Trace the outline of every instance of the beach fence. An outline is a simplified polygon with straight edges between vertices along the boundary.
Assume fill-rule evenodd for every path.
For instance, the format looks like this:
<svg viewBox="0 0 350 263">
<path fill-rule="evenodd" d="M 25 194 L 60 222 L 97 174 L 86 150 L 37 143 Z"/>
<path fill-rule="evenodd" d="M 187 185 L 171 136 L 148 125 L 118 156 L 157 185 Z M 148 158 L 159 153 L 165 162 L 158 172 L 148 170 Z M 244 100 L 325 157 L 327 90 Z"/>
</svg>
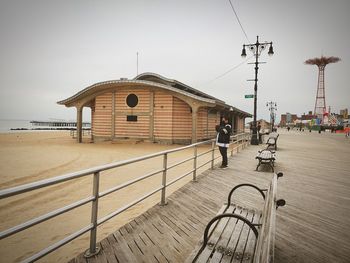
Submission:
<svg viewBox="0 0 350 263">
<path fill-rule="evenodd" d="M 86 233 L 90 231 L 90 244 L 84 255 L 86 258 L 98 254 L 100 249 L 97 245 L 97 228 L 102 224 L 158 192 L 160 192 L 160 206 L 165 205 L 167 188 L 183 178 L 192 175 L 192 180 L 196 182 L 198 170 L 206 166 L 214 170 L 215 160 L 222 157 L 214 154 L 217 150 L 215 144 L 215 139 L 205 141 L 196 143 L 186 146 L 147 155 L 104 165 L 39 181 L 6 189 L 0 190 L 0 199 L 4 199 L 15 196 L 75 179 L 89 176 L 93 176 L 92 195 L 88 197 L 29 220 L 0 232 L 0 240 L 5 239 L 27 229 L 82 206 L 91 203 L 91 219 L 89 224 L 75 232 L 66 236 L 59 241 L 47 247 L 27 258 L 22 262 L 33 262 L 45 256 Z M 136 183 L 156 175 L 161 175 L 161 182 L 156 188 L 129 203 L 102 217 L 98 217 L 99 200 L 104 197 L 110 194 L 126 188 Z M 157 169 L 141 176 L 100 192 L 99 188 L 100 184 L 100 173 L 104 171 L 119 167 L 130 165 L 155 158 L 162 159 L 161 169 Z M 250 141 L 250 133 L 241 133 L 231 136 L 232 142 L 228 151 L 232 154 L 247 146 Z M 167 175 L 170 170 L 186 162 L 193 162 L 192 168 L 175 178 L 168 180 Z M 175 152 L 188 151 L 188 149 L 193 149 L 193 155 L 175 163 L 168 164 L 168 155 Z M 209 149 L 199 153 L 198 148 L 203 145 L 207 145 Z M 199 160 L 205 156 L 209 157 L 199 165 Z"/>
</svg>

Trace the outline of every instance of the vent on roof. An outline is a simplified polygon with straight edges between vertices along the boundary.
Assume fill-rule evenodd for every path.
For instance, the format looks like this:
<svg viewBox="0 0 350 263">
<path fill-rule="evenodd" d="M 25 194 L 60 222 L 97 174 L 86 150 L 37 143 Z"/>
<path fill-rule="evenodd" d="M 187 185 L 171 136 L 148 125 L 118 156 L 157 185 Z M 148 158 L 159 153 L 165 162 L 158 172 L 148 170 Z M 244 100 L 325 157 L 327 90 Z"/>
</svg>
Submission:
<svg viewBox="0 0 350 263">
<path fill-rule="evenodd" d="M 128 80 L 128 78 L 120 78 L 120 80 Z"/>
</svg>

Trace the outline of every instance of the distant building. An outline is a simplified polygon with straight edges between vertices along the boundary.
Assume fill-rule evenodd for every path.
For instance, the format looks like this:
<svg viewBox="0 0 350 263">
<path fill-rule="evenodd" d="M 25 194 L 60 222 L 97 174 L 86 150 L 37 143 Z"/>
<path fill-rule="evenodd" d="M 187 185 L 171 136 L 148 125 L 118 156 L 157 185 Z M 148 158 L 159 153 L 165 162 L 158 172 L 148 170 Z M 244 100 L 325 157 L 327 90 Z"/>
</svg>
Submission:
<svg viewBox="0 0 350 263">
<path fill-rule="evenodd" d="M 348 109 L 347 108 L 345 109 L 340 110 L 340 115 L 341 115 L 343 119 L 348 119 Z"/>
<path fill-rule="evenodd" d="M 285 114 L 281 114 L 281 118 L 280 125 L 282 127 L 284 127 L 290 124 L 293 124 L 298 118 L 296 114 L 293 114 L 287 113 Z"/>
<path fill-rule="evenodd" d="M 220 121 L 223 116 L 228 116 L 234 132 L 244 132 L 245 118 L 253 116 L 228 104 L 223 101 L 186 85 L 176 80 L 169 79 L 153 73 L 145 73 L 137 76 L 133 79 L 122 79 L 97 83 L 82 90 L 76 94 L 57 103 L 69 107 L 77 107 L 77 141 L 82 142 L 82 107 L 91 107 L 91 123 L 92 137 L 94 141 L 103 140 L 113 140 L 131 138 L 166 143 L 180 143 L 184 144 L 212 138 L 216 135 L 215 127 Z"/>
<path fill-rule="evenodd" d="M 317 118 L 314 116 L 316 115 L 313 115 L 312 111 L 309 111 L 308 114 L 303 114 L 301 117 L 301 121 L 310 120 Z"/>
</svg>

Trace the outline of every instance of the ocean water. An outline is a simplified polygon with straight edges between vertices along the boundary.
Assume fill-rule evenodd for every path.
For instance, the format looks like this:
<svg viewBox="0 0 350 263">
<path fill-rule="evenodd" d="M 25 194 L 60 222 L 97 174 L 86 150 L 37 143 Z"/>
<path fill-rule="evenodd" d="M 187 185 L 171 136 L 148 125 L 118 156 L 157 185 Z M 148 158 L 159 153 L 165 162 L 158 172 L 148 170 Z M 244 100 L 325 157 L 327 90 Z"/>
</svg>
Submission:
<svg viewBox="0 0 350 263">
<path fill-rule="evenodd" d="M 14 132 L 16 131 L 10 129 L 14 129 L 29 129 L 29 130 L 33 128 L 31 122 L 30 124 L 30 120 L 8 120 L 0 119 L 0 133 Z"/>
</svg>

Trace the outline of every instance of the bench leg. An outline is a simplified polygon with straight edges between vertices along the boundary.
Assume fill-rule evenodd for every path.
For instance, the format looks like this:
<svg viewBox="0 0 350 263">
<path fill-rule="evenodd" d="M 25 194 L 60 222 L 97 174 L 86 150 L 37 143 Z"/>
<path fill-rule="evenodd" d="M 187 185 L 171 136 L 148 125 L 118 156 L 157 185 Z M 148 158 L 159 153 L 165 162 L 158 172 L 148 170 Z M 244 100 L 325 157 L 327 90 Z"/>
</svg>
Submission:
<svg viewBox="0 0 350 263">
<path fill-rule="evenodd" d="M 269 163 L 272 170 L 273 173 L 274 171 L 274 164 L 272 160 L 270 163 Z"/>
<path fill-rule="evenodd" d="M 258 171 L 258 169 L 261 164 L 261 160 L 259 160 L 259 162 L 256 168 L 256 171 Z"/>
</svg>

